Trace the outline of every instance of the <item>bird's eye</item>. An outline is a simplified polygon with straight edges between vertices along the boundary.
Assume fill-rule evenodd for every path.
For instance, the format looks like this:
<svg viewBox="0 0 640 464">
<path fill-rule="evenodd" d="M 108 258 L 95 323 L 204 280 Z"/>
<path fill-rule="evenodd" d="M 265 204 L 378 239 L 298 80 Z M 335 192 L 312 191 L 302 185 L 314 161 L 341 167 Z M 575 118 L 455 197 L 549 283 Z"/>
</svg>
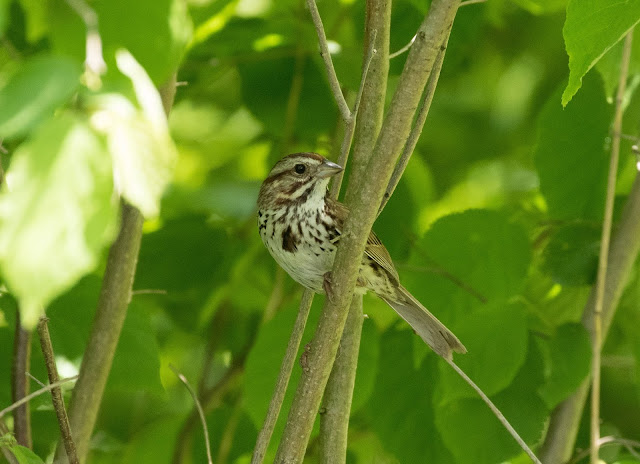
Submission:
<svg viewBox="0 0 640 464">
<path fill-rule="evenodd" d="M 298 174 L 302 174 L 305 172 L 306 168 L 307 167 L 303 164 L 296 164 L 294 167 L 295 172 Z"/>
</svg>

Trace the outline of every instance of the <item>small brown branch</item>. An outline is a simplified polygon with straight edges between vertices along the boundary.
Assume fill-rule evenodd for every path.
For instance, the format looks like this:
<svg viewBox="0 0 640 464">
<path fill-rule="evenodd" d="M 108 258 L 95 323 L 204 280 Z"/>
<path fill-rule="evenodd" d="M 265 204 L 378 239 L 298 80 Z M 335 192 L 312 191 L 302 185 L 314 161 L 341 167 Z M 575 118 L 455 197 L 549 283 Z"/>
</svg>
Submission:
<svg viewBox="0 0 640 464">
<path fill-rule="evenodd" d="M 24 404 L 28 402 L 32 399 L 42 394 L 50 391 L 55 388 L 57 388 L 69 382 L 77 380 L 78 376 L 74 376 L 62 379 L 52 384 L 47 385 L 42 388 L 31 393 L 18 401 L 15 402 L 6 408 L 0 411 L 0 418 Z"/>
<path fill-rule="evenodd" d="M 263 425 L 258 435 L 255 448 L 252 457 L 251 464 L 261 464 L 264 460 L 266 453 L 286 392 L 288 384 L 306 324 L 314 295 L 312 291 L 307 289 L 304 292 L 299 306 L 298 313 L 285 353 L 275 387 Z"/>
<path fill-rule="evenodd" d="M 369 69 L 374 56 L 376 54 L 375 41 L 377 34 L 377 30 L 372 30 L 372 36 L 369 41 L 369 47 L 363 65 L 362 75 L 359 89 L 354 106 L 353 110 L 350 114 L 350 118 L 345 122 L 345 132 L 338 161 L 339 166 L 347 167 L 346 166 L 354 135 L 357 118 Z M 332 198 L 337 199 L 343 180 L 345 171 L 343 169 L 335 178 L 331 187 L 330 193 Z"/>
<path fill-rule="evenodd" d="M 398 184 L 409 162 L 410 158 L 414 151 L 421 134 L 428 115 L 440 74 L 450 33 L 450 29 L 438 54 L 432 71 L 430 75 L 419 112 L 405 145 L 400 159 L 395 167 L 380 206 L 378 215 L 382 212 Z"/>
<path fill-rule="evenodd" d="M 601 354 L 603 341 L 602 328 L 602 317 L 611 233 L 612 226 L 617 172 L 621 140 L 619 135 L 622 127 L 623 101 L 628 73 L 633 33 L 633 29 L 627 34 L 624 44 L 614 118 L 610 160 L 602 234 L 596 288 L 596 295 L 593 326 L 594 328 L 593 347 L 592 377 L 590 434 L 591 464 L 599 464 L 600 415 L 600 386 Z"/>
<path fill-rule="evenodd" d="M 203 409 L 195 391 L 189 383 L 185 376 L 178 371 L 172 364 L 169 364 L 169 367 L 183 384 L 184 384 L 187 389 L 192 397 L 200 419 L 203 429 L 206 450 L 207 456 L 207 461 L 209 464 L 213 464 L 209 434 L 205 415 Z"/>
<path fill-rule="evenodd" d="M 472 381 L 464 371 L 452 360 L 444 358 L 447 363 L 455 370 L 466 383 L 472 387 L 490 409 L 497 418 L 512 436 L 529 457 L 535 464 L 541 464 L 541 462 L 529 447 L 511 425 L 501 412 L 483 391 L 478 387 L 476 383 Z"/>
<path fill-rule="evenodd" d="M 392 59 L 408 51 L 415 41 L 416 37 L 416 35 L 414 35 L 408 43 L 400 49 L 395 52 L 389 54 L 389 59 Z"/>
<path fill-rule="evenodd" d="M 348 427 L 354 388 L 363 321 L 364 320 L 362 307 L 363 303 L 361 295 L 354 295 L 333 367 L 324 394 L 320 424 L 320 462 L 324 464 L 344 464 L 346 460 Z"/>
<path fill-rule="evenodd" d="M 79 461 L 71 431 L 62 393 L 61 388 L 58 386 L 51 389 L 52 402 L 56 413 L 61 434 L 61 438 L 64 445 L 67 457 L 70 464 L 79 464 Z M 56 384 L 60 380 L 58 374 L 52 345 L 48 328 L 48 317 L 42 316 L 39 321 L 37 328 L 50 384 Z"/>
<path fill-rule="evenodd" d="M 328 48 L 327 40 L 323 25 L 315 0 L 307 0 L 307 4 L 318 36 L 321 57 L 323 58 L 328 74 L 329 83 L 341 115 L 344 121 L 348 121 L 351 117 L 351 112 L 344 96 L 342 92 Z"/>
<path fill-rule="evenodd" d="M 20 311 L 16 311 L 16 320 L 14 336 L 14 351 L 12 365 L 12 373 L 11 377 L 12 385 L 12 400 L 14 403 L 29 395 L 29 383 L 27 380 L 27 372 L 29 371 L 31 350 L 31 331 L 25 330 L 21 325 Z M 13 416 L 14 420 L 14 433 L 18 444 L 32 449 L 31 423 L 29 403 L 28 402 L 15 409 Z"/>
</svg>

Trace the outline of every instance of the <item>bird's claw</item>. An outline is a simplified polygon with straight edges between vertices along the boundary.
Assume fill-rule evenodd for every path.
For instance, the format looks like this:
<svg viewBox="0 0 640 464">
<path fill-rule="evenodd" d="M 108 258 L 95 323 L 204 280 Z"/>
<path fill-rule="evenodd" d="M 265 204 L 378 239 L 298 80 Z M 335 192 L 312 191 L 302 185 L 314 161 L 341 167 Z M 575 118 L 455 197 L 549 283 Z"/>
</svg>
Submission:
<svg viewBox="0 0 640 464">
<path fill-rule="evenodd" d="M 333 305 L 334 302 L 334 297 L 332 285 L 332 275 L 331 271 L 329 271 L 324 274 L 323 285 L 323 289 L 329 300 Z"/>
</svg>

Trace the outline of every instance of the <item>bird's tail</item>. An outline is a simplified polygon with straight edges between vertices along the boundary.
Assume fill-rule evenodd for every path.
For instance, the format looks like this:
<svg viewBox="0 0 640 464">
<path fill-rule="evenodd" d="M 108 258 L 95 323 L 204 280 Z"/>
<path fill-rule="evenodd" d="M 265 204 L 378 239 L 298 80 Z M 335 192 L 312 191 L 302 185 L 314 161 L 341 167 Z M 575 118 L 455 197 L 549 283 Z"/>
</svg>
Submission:
<svg viewBox="0 0 640 464">
<path fill-rule="evenodd" d="M 467 353 L 466 349 L 456 336 L 402 286 L 398 286 L 397 291 L 399 297 L 396 302 L 381 296 L 381 298 L 399 314 L 434 351 L 445 359 L 452 360 L 452 351 L 460 353 Z"/>
</svg>

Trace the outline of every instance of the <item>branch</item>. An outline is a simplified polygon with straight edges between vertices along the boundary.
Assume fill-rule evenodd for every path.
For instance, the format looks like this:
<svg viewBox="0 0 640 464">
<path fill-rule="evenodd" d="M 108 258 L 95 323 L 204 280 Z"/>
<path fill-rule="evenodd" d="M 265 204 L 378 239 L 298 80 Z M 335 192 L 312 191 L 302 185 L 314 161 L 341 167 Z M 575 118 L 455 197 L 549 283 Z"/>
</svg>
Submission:
<svg viewBox="0 0 640 464">
<path fill-rule="evenodd" d="M 321 408 L 320 431 L 320 462 L 327 464 L 338 464 L 346 462 L 348 428 L 354 387 L 363 321 L 363 305 L 362 296 L 357 294 L 353 297 L 335 361 L 324 394 L 323 404 Z"/>
<path fill-rule="evenodd" d="M 598 448 L 600 448 L 609 445 L 622 445 L 635 459 L 640 460 L 640 453 L 635 449 L 640 447 L 640 442 L 638 441 L 628 439 L 618 438 L 611 436 L 603 437 L 598 440 Z M 579 453 L 566 464 L 576 464 L 591 454 L 591 449 L 586 449 Z"/>
<path fill-rule="evenodd" d="M 276 383 L 275 389 L 270 401 L 267 413 L 262 427 L 259 433 L 251 462 L 253 464 L 262 464 L 280 412 L 295 361 L 313 300 L 314 294 L 311 290 L 305 289 L 299 306 L 298 313 L 285 353 Z"/>
<path fill-rule="evenodd" d="M 16 320 L 14 342 L 14 353 L 13 357 L 11 378 L 12 386 L 12 401 L 15 403 L 28 395 L 29 391 L 29 384 L 26 373 L 29 371 L 31 348 L 31 331 L 26 330 L 21 326 L 20 313 L 19 308 L 16 312 Z M 21 407 L 17 408 L 13 414 L 14 424 L 13 428 L 16 440 L 19 444 L 28 448 L 32 448 L 31 424 L 29 403 L 24 403 Z"/>
<path fill-rule="evenodd" d="M 348 313 L 347 308 L 351 301 L 366 241 L 400 150 L 410 131 L 412 120 L 441 44 L 453 23 L 459 0 L 433 0 L 429 14 L 418 31 L 416 41 L 408 57 L 388 114 L 385 120 L 367 168 L 360 178 L 352 178 L 345 202 L 351 213 L 346 220 L 332 271 L 332 298 L 327 298 L 310 348 L 308 359 L 308 369 L 304 372 L 299 383 L 276 457 L 276 463 L 302 462 L 311 431 L 339 344 Z"/>
<path fill-rule="evenodd" d="M 110 249 L 92 329 L 80 369 L 79 378 L 71 399 L 69 415 L 80 461 L 84 462 L 88 453 L 90 440 L 96 421 L 110 368 L 131 297 L 132 288 L 141 240 L 143 219 L 139 210 L 123 201 L 121 226 L 118 236 Z M 175 76 L 159 90 L 165 111 L 169 112 L 175 93 Z M 59 454 L 55 462 L 62 462 Z"/>
<path fill-rule="evenodd" d="M 48 385 L 38 390 L 11 404 L 11 405 L 0 411 L 0 418 L 1 418 L 8 413 L 18 408 L 22 405 L 29 402 L 32 399 L 42 394 L 50 391 L 55 388 L 59 387 L 64 384 L 76 380 L 79 376 L 73 376 L 71 377 L 62 379 L 54 383 Z"/>
<path fill-rule="evenodd" d="M 432 72 L 429 78 L 423 101 L 417 116 L 416 120 L 403 150 L 400 160 L 394 170 L 384 195 L 378 214 L 379 215 L 383 210 L 398 184 L 406 168 L 416 146 L 421 134 L 428 115 L 438 81 L 443 62 L 450 31 L 442 45 Z"/>
<path fill-rule="evenodd" d="M 203 409 L 195 391 L 191 386 L 185 376 L 178 371 L 172 364 L 169 364 L 169 367 L 183 384 L 184 384 L 187 389 L 192 397 L 196 408 L 200 418 L 202 424 L 204 435 L 207 458 L 207 462 L 210 464 L 213 464 L 209 435 L 206 419 Z"/>
<path fill-rule="evenodd" d="M 623 291 L 625 287 L 640 249 L 640 175 L 635 180 L 611 244 L 608 256 L 607 273 L 604 291 L 604 304 L 602 310 L 602 338 L 604 343 Z M 580 420 L 587 396 L 590 379 L 586 379 L 573 395 L 557 406 L 552 415 L 546 437 L 541 449 L 540 453 L 543 463 L 556 463 L 568 461 L 572 454 Z M 587 302 L 583 313 L 582 322 L 589 332 L 593 341 L 594 332 L 595 287 Z"/>
<path fill-rule="evenodd" d="M 591 464 L 598 464 L 599 460 L 598 444 L 600 436 L 600 378 L 602 341 L 602 317 L 607 269 L 607 259 L 609 251 L 615 195 L 615 190 L 620 148 L 623 108 L 623 101 L 628 73 L 633 33 L 633 29 L 627 34 L 624 45 L 613 126 L 613 131 L 610 162 L 607 187 L 604 218 L 602 228 L 602 235 L 596 289 L 596 296 L 593 320 L 593 351 L 592 374 L 591 407 L 591 425 L 590 444 L 591 454 L 590 458 Z"/>
<path fill-rule="evenodd" d="M 375 143 L 382 125 L 386 97 L 389 66 L 389 40 L 390 32 L 391 0 L 369 0 L 367 4 L 365 22 L 365 46 L 368 51 L 373 44 L 377 53 L 372 56 L 366 79 L 361 82 L 361 90 L 362 94 L 360 107 L 357 117 L 354 138 L 355 142 L 353 149 L 350 175 L 352 179 L 361 179 L 374 149 Z M 348 188 L 353 188 L 351 183 Z"/>
<path fill-rule="evenodd" d="M 323 25 L 315 0 L 307 0 L 307 4 L 317 33 L 320 49 L 320 54 L 324 61 L 328 76 L 329 83 L 341 115 L 344 121 L 347 122 L 351 119 L 351 112 L 343 95 L 331 58 L 328 48 L 327 40 Z"/>
<path fill-rule="evenodd" d="M 377 30 L 373 30 L 372 35 L 369 41 L 369 47 L 363 64 L 363 68 L 360 86 L 354 105 L 354 110 L 350 113 L 350 117 L 345 126 L 345 132 L 341 146 L 341 150 L 338 160 L 338 164 L 343 167 L 346 167 L 347 162 L 353 139 L 356 125 L 357 118 L 367 79 L 368 72 L 372 61 L 376 53 L 375 44 L 375 39 L 377 35 Z M 345 171 L 343 169 L 336 177 L 332 184 L 330 192 L 332 198 L 337 199 L 343 180 Z"/>
<path fill-rule="evenodd" d="M 52 402 L 55 410 L 61 434 L 61 438 L 63 442 L 68 460 L 72 464 L 79 464 L 79 460 L 76 451 L 76 447 L 72 437 L 71 431 L 62 393 L 60 386 L 56 386 L 51 389 Z M 59 378 L 53 349 L 48 328 L 48 317 L 42 316 L 39 321 L 37 328 L 50 384 L 55 384 L 59 382 Z"/>
</svg>

